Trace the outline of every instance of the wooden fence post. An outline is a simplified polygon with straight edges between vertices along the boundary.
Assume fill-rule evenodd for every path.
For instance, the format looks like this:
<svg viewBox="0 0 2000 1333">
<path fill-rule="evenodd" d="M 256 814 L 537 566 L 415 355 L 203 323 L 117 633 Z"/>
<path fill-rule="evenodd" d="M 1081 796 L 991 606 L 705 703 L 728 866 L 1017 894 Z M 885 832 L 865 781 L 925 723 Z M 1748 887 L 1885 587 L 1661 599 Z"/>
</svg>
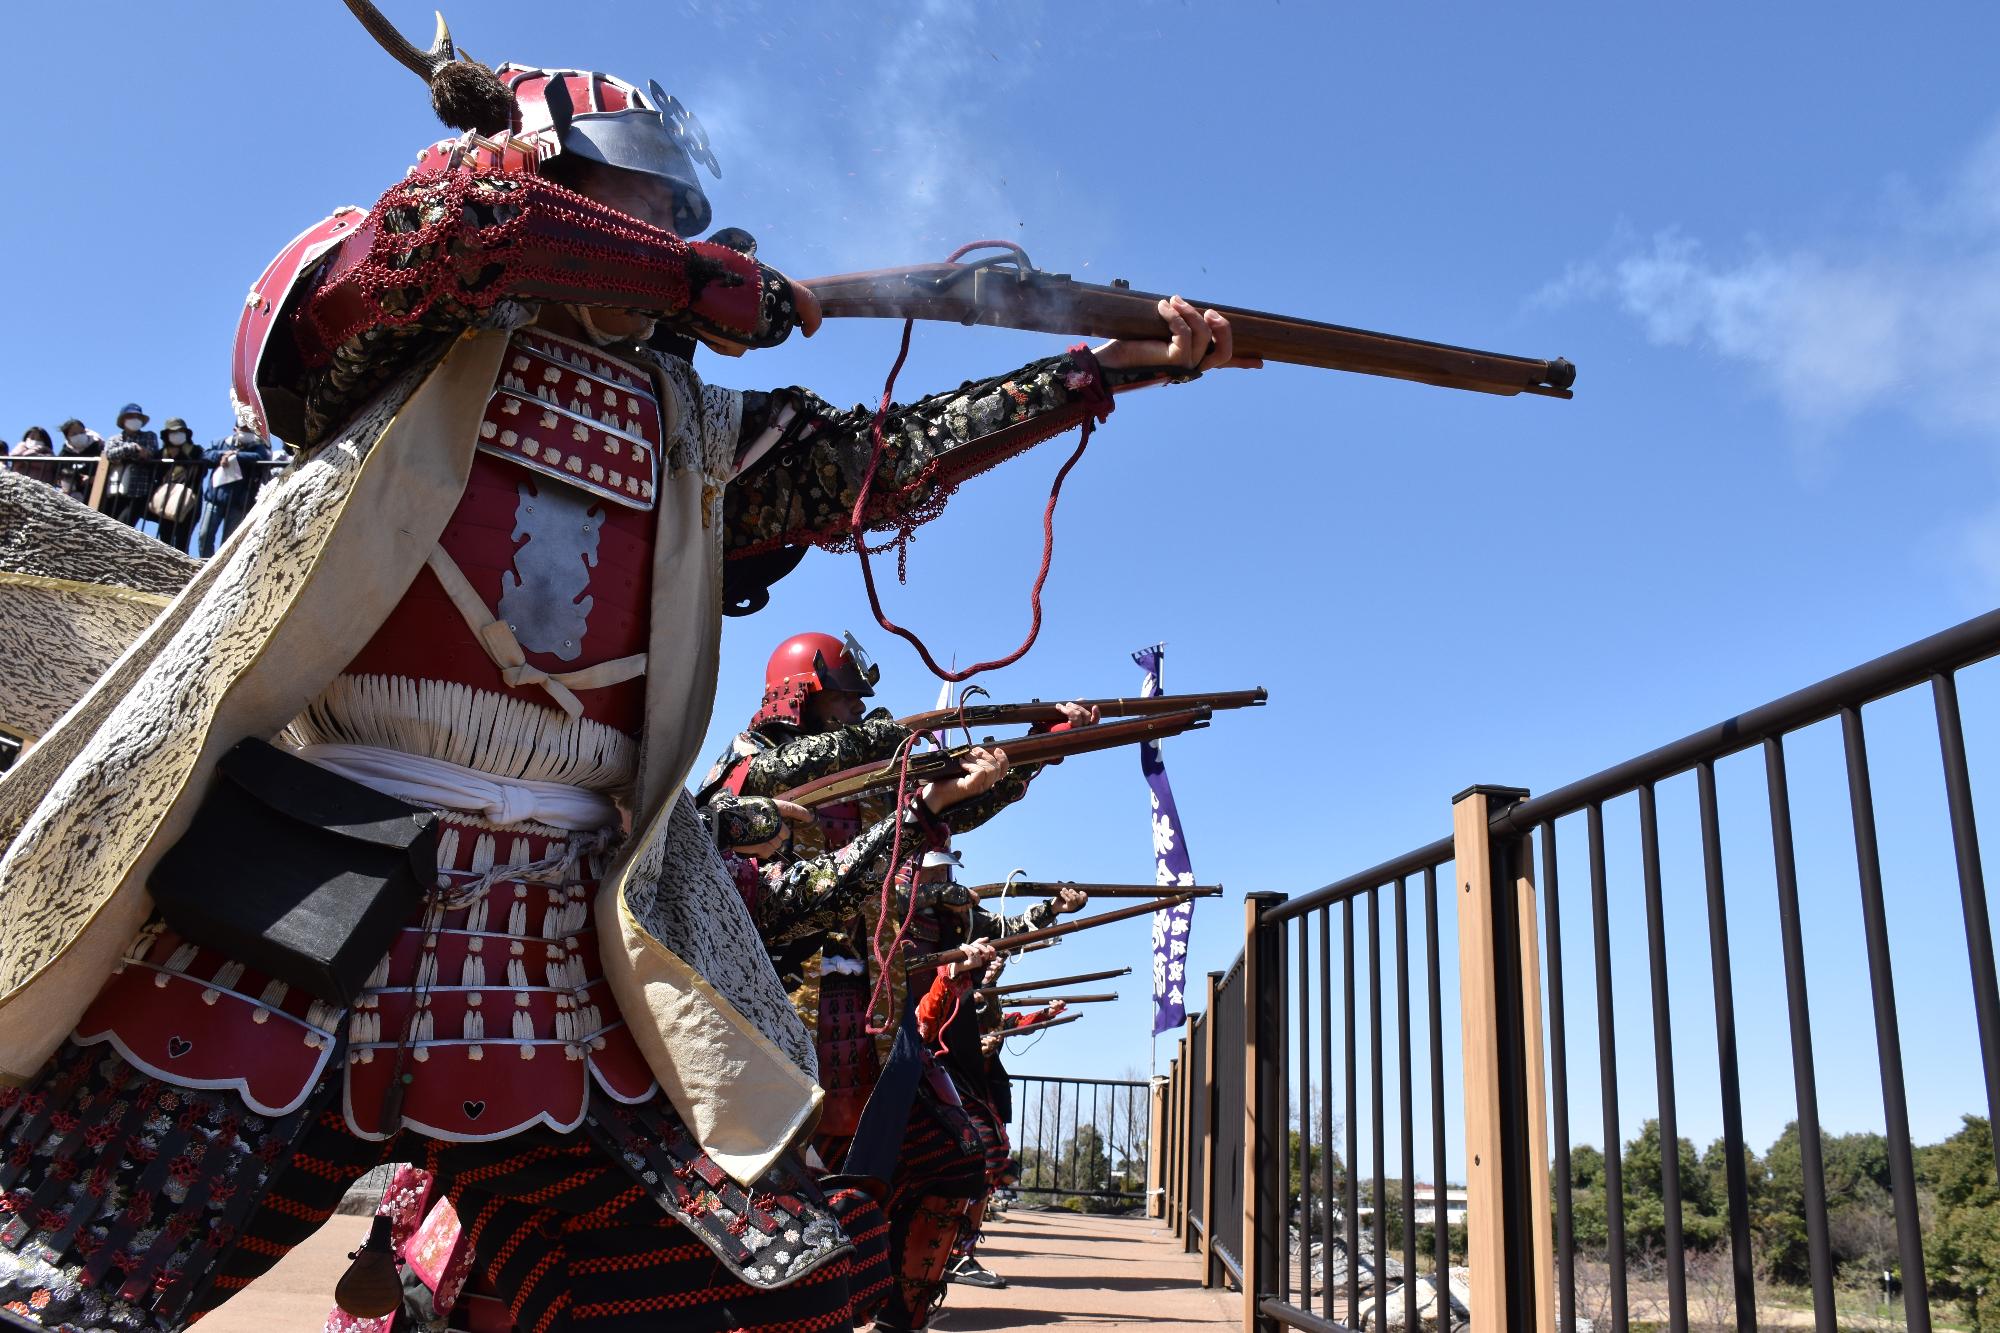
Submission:
<svg viewBox="0 0 2000 1333">
<path fill-rule="evenodd" d="M 1217 995 L 1223 975 L 1220 970 L 1207 973 L 1207 995 L 1203 1021 L 1204 1069 L 1202 1085 L 1193 1091 L 1204 1099 L 1204 1149 L 1202 1179 L 1199 1186 L 1202 1201 L 1200 1251 L 1202 1258 L 1203 1286 L 1211 1288 L 1217 1284 L 1217 1261 L 1214 1250 L 1214 1225 L 1218 1167 L 1216 1141 L 1220 1107 L 1215 1073 L 1216 1063 L 1215 1019 Z"/>
<path fill-rule="evenodd" d="M 1171 1234 L 1178 1235 L 1175 1176 L 1179 1141 L 1181 1134 L 1178 1122 L 1178 1107 L 1180 1071 L 1178 1046 L 1170 1059 L 1169 1070 L 1162 1083 L 1159 1107 L 1162 1126 L 1159 1137 L 1162 1159 L 1160 1199 L 1162 1209 L 1160 1216 L 1166 1223 Z"/>
<path fill-rule="evenodd" d="M 1174 1082 L 1174 1146 L 1174 1235 L 1178 1235 L 1183 1250 L 1188 1244 L 1188 1148 L 1192 1142 L 1188 1120 L 1188 1062 L 1192 1048 L 1188 1043 L 1188 1033 L 1194 1032 L 1194 1019 L 1188 1019 L 1180 1041 L 1180 1053 L 1174 1057 L 1174 1069 L 1179 1072 Z"/>
<path fill-rule="evenodd" d="M 1284 1044 L 1284 945 L 1282 929 L 1264 925 L 1263 914 L 1284 900 L 1283 894 L 1267 892 L 1246 894 L 1243 993 L 1244 1012 L 1243 1205 L 1241 1252 L 1245 1333 L 1277 1329 L 1276 1321 L 1261 1313 L 1261 1299 L 1279 1294 L 1282 1265 L 1289 1262 L 1289 1220 L 1287 1216 L 1288 1111 L 1283 1076 Z"/>
<path fill-rule="evenodd" d="M 1156 1076 L 1149 1080 L 1149 1100 L 1148 1149 L 1146 1190 L 1147 1194 L 1147 1217 L 1164 1218 L 1168 1212 L 1164 1147 L 1168 1130 L 1167 1116 L 1169 1076 Z"/>
<path fill-rule="evenodd" d="M 1553 1253 L 1545 1083 L 1542 1056 L 1539 953 L 1532 854 L 1525 837 L 1491 838 L 1492 816 L 1528 796 L 1525 790 L 1480 785 L 1454 798 L 1453 815 L 1460 952 L 1460 991 L 1468 1201 L 1467 1222 L 1471 1333 L 1554 1333 Z"/>
<path fill-rule="evenodd" d="M 108 475 L 109 459 L 99 456 L 96 460 L 92 472 L 92 479 L 86 504 L 93 510 L 102 511 L 102 503 Z"/>
</svg>

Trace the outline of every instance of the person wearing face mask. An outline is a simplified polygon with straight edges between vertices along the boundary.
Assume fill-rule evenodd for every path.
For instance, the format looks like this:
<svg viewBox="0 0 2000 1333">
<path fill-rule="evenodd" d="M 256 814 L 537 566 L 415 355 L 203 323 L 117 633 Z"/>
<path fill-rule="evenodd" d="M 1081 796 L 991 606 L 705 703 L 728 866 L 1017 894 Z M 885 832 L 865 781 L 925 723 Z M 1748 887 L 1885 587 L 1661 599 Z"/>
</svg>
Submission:
<svg viewBox="0 0 2000 1333">
<path fill-rule="evenodd" d="M 202 480 L 207 466 L 202 447 L 194 442 L 193 435 L 183 418 L 175 417 L 167 420 L 162 431 L 161 459 L 155 488 L 149 502 L 149 515 L 157 522 L 160 539 L 177 550 L 188 551 L 203 504 L 201 496 Z"/>
<path fill-rule="evenodd" d="M 60 429 L 63 439 L 57 455 L 67 458 L 94 458 L 102 456 L 105 445 L 101 436 L 90 430 L 78 419 L 72 418 L 62 423 Z M 58 473 L 57 486 L 66 494 L 80 501 L 86 501 L 91 493 L 93 474 L 90 469 L 80 465 L 62 466 Z"/>
<path fill-rule="evenodd" d="M 228 539 L 250 509 L 263 474 L 258 465 L 270 460 L 270 445 L 250 424 L 240 424 L 229 436 L 208 446 L 203 455 L 207 466 L 203 476 L 202 495 L 205 502 L 196 554 L 205 560 L 213 556 L 218 545 Z"/>
<path fill-rule="evenodd" d="M 102 500 L 103 511 L 135 528 L 147 516 L 160 445 L 157 434 L 144 428 L 150 419 L 137 403 L 128 403 L 119 412 L 117 433 L 103 444 L 103 455 L 112 461 Z"/>
<path fill-rule="evenodd" d="M 30 426 L 24 431 L 21 439 L 8 451 L 11 458 L 43 458 L 53 454 L 52 442 L 47 431 L 39 426 Z M 53 484 L 55 468 L 54 463 L 18 463 L 13 465 L 13 470 L 22 476 Z"/>
</svg>

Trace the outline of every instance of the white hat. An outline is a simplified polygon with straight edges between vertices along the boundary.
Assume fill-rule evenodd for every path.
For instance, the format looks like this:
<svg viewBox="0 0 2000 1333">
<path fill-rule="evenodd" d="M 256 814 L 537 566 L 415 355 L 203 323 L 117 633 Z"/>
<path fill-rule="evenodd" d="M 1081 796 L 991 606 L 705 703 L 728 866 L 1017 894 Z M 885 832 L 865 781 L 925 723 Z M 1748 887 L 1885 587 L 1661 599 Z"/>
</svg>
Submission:
<svg viewBox="0 0 2000 1333">
<path fill-rule="evenodd" d="M 921 861 L 921 868 L 925 870 L 948 866 L 956 868 L 962 866 L 962 854 L 954 850 L 928 851 Z"/>
</svg>

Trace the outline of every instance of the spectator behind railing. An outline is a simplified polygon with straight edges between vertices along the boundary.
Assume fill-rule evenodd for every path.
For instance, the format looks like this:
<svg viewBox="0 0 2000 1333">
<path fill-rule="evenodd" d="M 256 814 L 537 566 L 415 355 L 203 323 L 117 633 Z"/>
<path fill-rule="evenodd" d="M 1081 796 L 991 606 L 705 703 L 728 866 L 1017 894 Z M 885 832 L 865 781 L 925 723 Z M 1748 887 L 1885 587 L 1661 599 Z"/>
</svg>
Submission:
<svg viewBox="0 0 2000 1333">
<path fill-rule="evenodd" d="M 64 439 L 58 452 L 60 457 L 101 457 L 105 447 L 103 439 L 94 432 L 86 428 L 80 420 L 72 418 L 63 423 L 61 429 Z M 88 501 L 93 473 L 81 467 L 65 467 L 60 470 L 57 482 L 58 488 L 78 501 Z"/>
<path fill-rule="evenodd" d="M 169 546 L 192 554 L 191 543 L 203 505 L 201 491 L 207 464 L 202 446 L 196 444 L 184 418 L 168 418 L 162 431 L 162 459 L 147 510 L 157 525 L 159 538 Z"/>
<path fill-rule="evenodd" d="M 239 426 L 231 435 L 209 446 L 204 452 L 209 467 L 203 481 L 203 495 L 208 504 L 201 524 L 197 554 L 204 559 L 212 557 L 219 544 L 224 543 L 250 510 L 272 452 L 268 442 L 248 426 Z"/>
<path fill-rule="evenodd" d="M 113 462 L 100 505 L 105 513 L 135 528 L 147 517 L 160 445 L 157 434 L 144 428 L 150 418 L 137 403 L 129 403 L 120 410 L 118 418 L 119 432 L 104 442 L 103 454 Z"/>
<path fill-rule="evenodd" d="M 48 432 L 40 426 L 30 426 L 23 432 L 21 440 L 10 449 L 9 456 L 15 458 L 49 457 L 54 454 L 53 444 Z M 24 463 L 14 465 L 16 471 L 25 477 L 51 484 L 55 482 L 56 467 L 52 462 L 46 464 Z"/>
</svg>

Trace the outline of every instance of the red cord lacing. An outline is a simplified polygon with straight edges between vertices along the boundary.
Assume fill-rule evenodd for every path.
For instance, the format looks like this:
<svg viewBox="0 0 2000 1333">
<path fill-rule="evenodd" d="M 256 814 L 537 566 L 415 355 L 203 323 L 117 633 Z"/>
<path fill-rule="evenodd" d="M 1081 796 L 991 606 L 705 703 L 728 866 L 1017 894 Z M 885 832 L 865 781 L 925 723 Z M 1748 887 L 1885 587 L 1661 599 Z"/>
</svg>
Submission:
<svg viewBox="0 0 2000 1333">
<path fill-rule="evenodd" d="M 1055 475 L 1043 515 L 1044 540 L 1040 564 L 1030 592 L 1031 624 L 1024 640 L 1011 653 L 958 670 L 942 668 L 919 636 L 887 618 L 873 575 L 865 521 L 872 485 L 886 452 L 885 425 L 897 380 L 910 352 L 915 320 L 906 320 L 897 352 L 871 425 L 872 451 L 849 521 L 872 613 L 881 627 L 910 644 L 933 675 L 948 683 L 961 683 L 980 673 L 1009 666 L 1024 657 L 1038 639 L 1043 619 L 1041 595 L 1052 568 L 1055 512 L 1064 480 L 1084 454 L 1095 423 L 1089 416 L 1082 421 L 1079 443 Z M 905 909 L 885 951 L 881 933 L 893 910 L 893 884 L 902 868 L 902 821 L 912 746 L 906 743 L 900 752 L 896 803 L 897 821 L 879 901 L 879 913 L 869 941 L 876 974 L 868 1005 L 866 1025 L 870 1035 L 878 1035 L 900 1021 L 900 1015 L 890 1015 L 888 1026 L 876 1027 L 875 1012 L 888 984 L 890 962 L 904 942 L 916 909 L 917 887 L 913 878 Z M 961 246 L 946 259 L 950 264 L 974 249 L 1001 247 L 1021 253 L 1019 247 L 1003 240 L 980 240 Z M 905 569 L 908 532 L 897 542 L 899 577 Z M 963 725 L 964 696 L 958 704 Z"/>
<path fill-rule="evenodd" d="M 1079 443 L 1055 475 L 1043 515 L 1044 541 L 1040 564 L 1030 594 L 1031 625 L 1025 638 L 1017 648 L 1002 657 L 976 663 L 962 670 L 941 668 L 920 636 L 888 619 L 873 576 L 869 549 L 865 540 L 865 516 L 872 485 L 887 448 L 884 435 L 887 414 L 893 400 L 894 386 L 909 353 L 915 320 L 906 320 L 897 356 L 886 379 L 884 391 L 872 423 L 873 450 L 858 492 L 850 523 L 872 613 L 881 627 L 912 645 L 929 671 L 945 682 L 960 683 L 989 670 L 1006 667 L 1023 658 L 1037 640 L 1042 624 L 1041 596 L 1052 567 L 1054 517 L 1062 485 L 1087 448 L 1095 423 L 1087 416 L 1082 423 Z M 945 262 L 954 262 L 973 249 L 992 247 L 1019 249 L 1005 241 L 985 240 L 969 243 L 954 251 Z"/>
</svg>

